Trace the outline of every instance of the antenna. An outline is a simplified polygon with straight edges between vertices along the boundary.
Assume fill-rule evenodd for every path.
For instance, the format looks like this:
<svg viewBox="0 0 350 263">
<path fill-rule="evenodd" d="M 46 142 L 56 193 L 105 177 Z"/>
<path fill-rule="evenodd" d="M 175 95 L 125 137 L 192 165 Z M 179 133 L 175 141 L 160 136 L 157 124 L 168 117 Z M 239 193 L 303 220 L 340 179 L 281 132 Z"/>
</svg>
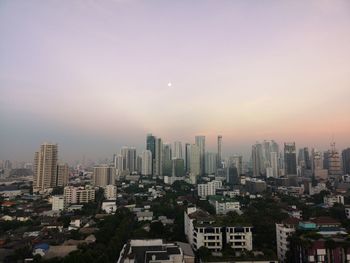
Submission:
<svg viewBox="0 0 350 263">
<path fill-rule="evenodd" d="M 332 133 L 331 144 L 331 149 L 334 153 L 335 149 L 335 146 L 334 133 Z"/>
</svg>

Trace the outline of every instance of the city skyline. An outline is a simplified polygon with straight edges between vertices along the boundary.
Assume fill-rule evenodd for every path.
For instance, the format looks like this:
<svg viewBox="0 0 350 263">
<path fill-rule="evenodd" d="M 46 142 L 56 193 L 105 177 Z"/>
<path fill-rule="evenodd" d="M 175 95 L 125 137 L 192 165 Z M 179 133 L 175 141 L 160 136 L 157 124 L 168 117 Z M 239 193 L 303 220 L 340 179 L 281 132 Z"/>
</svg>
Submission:
<svg viewBox="0 0 350 263">
<path fill-rule="evenodd" d="M 3 1 L 0 5 L 0 31 L 2 38 L 0 45 L 0 121 L 0 159 L 31 161 L 36 147 L 47 140 L 60 145 L 60 157 L 65 160 L 80 160 L 83 155 L 95 159 L 108 157 L 125 145 L 135 146 L 138 150 L 145 149 L 145 135 L 151 131 L 166 142 L 194 143 L 194 135 L 206 135 L 206 148 L 215 152 L 217 135 L 223 135 L 223 155 L 238 153 L 249 156 L 253 144 L 257 141 L 273 139 L 279 143 L 295 141 L 298 148 L 306 146 L 327 150 L 334 138 L 340 151 L 350 145 L 349 89 L 350 50 L 350 19 L 348 12 L 350 5 L 349 1 L 287 1 L 283 2 L 267 1 L 262 4 L 243 1 L 224 1 L 219 5 L 210 1 L 196 2 L 156 2 L 125 1 L 79 2 Z"/>
<path fill-rule="evenodd" d="M 156 142 L 158 138 L 161 142 L 161 148 L 163 152 L 166 147 L 170 147 L 170 159 L 178 159 L 174 156 L 176 145 L 178 143 L 183 144 L 181 148 L 184 152 L 184 154 L 180 159 L 186 159 L 185 153 L 187 145 L 192 146 L 194 145 L 199 147 L 196 142 L 198 137 L 204 138 L 205 144 L 209 139 L 204 135 L 197 135 L 187 142 L 177 141 L 170 142 L 152 133 L 147 133 L 145 137 L 144 144 L 143 146 L 137 147 L 130 145 L 123 144 L 122 146 L 114 148 L 113 152 L 105 152 L 104 155 L 93 158 L 85 154 L 82 155 L 80 159 L 70 159 L 63 155 L 67 155 L 67 151 L 62 148 L 59 143 L 50 141 L 41 142 L 40 145 L 53 145 L 60 146 L 60 152 L 57 160 L 60 162 L 66 162 L 72 165 L 83 162 L 92 162 L 96 164 L 108 164 L 105 162 L 115 163 L 115 158 L 119 156 L 126 156 L 126 150 L 132 150 L 134 151 L 133 155 L 141 157 L 145 151 L 149 151 L 152 157 L 153 156 L 150 150 L 149 141 L 148 140 L 149 136 L 154 137 Z M 254 164 L 255 145 L 261 145 L 268 144 L 272 142 L 276 144 L 277 149 L 281 148 L 277 151 L 273 151 L 278 155 L 283 155 L 283 146 L 290 144 L 295 145 L 296 157 L 300 155 L 303 156 L 300 151 L 307 149 L 320 153 L 327 153 L 328 151 L 337 150 L 338 153 L 349 149 L 349 147 L 341 148 L 337 146 L 336 142 L 331 142 L 328 147 L 322 149 L 317 146 L 301 145 L 294 141 L 286 142 L 277 142 L 272 139 L 256 140 L 252 145 L 248 146 L 245 152 L 235 151 L 226 147 L 226 151 L 221 151 L 222 155 L 221 156 L 222 161 L 226 161 L 235 156 L 239 156 L 243 158 L 244 162 Z M 223 139 L 222 135 L 218 135 L 216 139 L 216 145 L 211 145 L 203 150 L 205 154 L 213 154 L 218 155 L 219 145 L 221 149 L 223 147 L 222 140 Z M 36 152 L 32 152 L 30 156 L 34 156 L 32 159 L 30 158 L 22 160 L 20 159 L 15 159 L 5 158 L 0 160 L 4 162 L 7 161 L 14 162 L 19 165 L 26 163 L 32 163 L 34 157 L 34 163 L 36 158 Z M 220 136 L 220 144 L 218 139 Z M 213 141 L 211 137 L 209 141 Z"/>
</svg>

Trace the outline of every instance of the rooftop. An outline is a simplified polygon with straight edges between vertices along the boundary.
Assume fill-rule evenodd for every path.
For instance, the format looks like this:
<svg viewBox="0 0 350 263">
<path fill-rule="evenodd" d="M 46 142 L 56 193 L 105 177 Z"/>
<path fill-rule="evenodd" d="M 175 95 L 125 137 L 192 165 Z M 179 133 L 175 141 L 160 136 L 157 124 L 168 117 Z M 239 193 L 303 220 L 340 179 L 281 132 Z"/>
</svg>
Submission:
<svg viewBox="0 0 350 263">
<path fill-rule="evenodd" d="M 182 251 L 180 247 L 176 244 L 172 243 L 166 243 L 160 239 L 152 239 L 150 240 L 129 240 L 127 244 L 125 245 L 120 257 L 118 261 L 120 263 L 124 262 L 125 258 L 132 259 L 138 263 L 147 263 L 151 261 L 158 260 L 169 260 L 172 255 L 182 255 Z"/>
</svg>

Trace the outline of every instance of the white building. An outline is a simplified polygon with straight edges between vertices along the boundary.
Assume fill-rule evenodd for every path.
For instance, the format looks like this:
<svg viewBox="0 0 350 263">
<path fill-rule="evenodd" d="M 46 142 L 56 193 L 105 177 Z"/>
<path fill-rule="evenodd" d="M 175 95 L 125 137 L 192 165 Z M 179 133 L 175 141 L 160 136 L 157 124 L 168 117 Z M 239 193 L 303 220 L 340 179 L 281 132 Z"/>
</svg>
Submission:
<svg viewBox="0 0 350 263">
<path fill-rule="evenodd" d="M 252 237 L 251 226 L 227 226 L 218 224 L 215 217 L 210 216 L 208 213 L 195 207 L 188 207 L 184 215 L 184 222 L 185 234 L 189 243 L 190 243 L 193 249 L 196 250 L 203 246 L 214 252 L 222 251 L 224 239 L 232 248 L 238 250 L 252 250 Z"/>
<path fill-rule="evenodd" d="M 152 152 L 150 150 L 146 150 L 142 152 L 142 159 L 141 166 L 142 164 L 141 174 L 146 176 L 151 175 L 152 175 Z"/>
<path fill-rule="evenodd" d="M 280 262 L 285 262 L 286 258 L 286 254 L 289 248 L 289 244 L 288 237 L 290 237 L 294 233 L 299 220 L 295 218 L 290 218 L 277 225 L 276 223 L 276 233 L 277 251 L 277 255 Z"/>
<path fill-rule="evenodd" d="M 164 176 L 164 183 L 170 185 L 172 185 L 174 182 L 179 181 L 185 181 L 185 177 L 181 177 L 169 176 Z"/>
<path fill-rule="evenodd" d="M 226 241 L 233 249 L 241 251 L 246 250 L 250 251 L 253 249 L 252 242 L 252 227 L 250 226 L 227 226 L 226 229 Z"/>
<path fill-rule="evenodd" d="M 319 194 L 321 191 L 326 190 L 327 190 L 327 187 L 325 183 L 319 183 L 315 186 L 313 188 L 311 181 L 309 184 L 309 195 Z"/>
<path fill-rule="evenodd" d="M 60 211 L 64 210 L 64 196 L 62 195 L 58 196 L 52 196 L 52 210 L 55 211 Z"/>
<path fill-rule="evenodd" d="M 223 196 L 227 196 L 231 198 L 233 198 L 237 196 L 240 196 L 240 190 L 238 189 L 233 189 L 235 190 L 227 191 L 223 191 Z"/>
<path fill-rule="evenodd" d="M 328 207 L 332 207 L 337 203 L 345 205 L 344 204 L 344 196 L 340 195 L 332 195 L 330 196 L 324 196 L 324 205 L 325 203 Z"/>
<path fill-rule="evenodd" d="M 117 187 L 114 185 L 107 185 L 104 189 L 104 195 L 107 200 L 116 200 L 117 194 Z"/>
<path fill-rule="evenodd" d="M 240 208 L 240 204 L 239 202 L 232 199 L 221 196 L 212 196 L 210 197 L 209 198 L 209 203 L 213 206 L 215 207 L 216 214 L 225 214 L 231 211 L 232 211 L 236 212 L 240 214 L 241 213 Z"/>
<path fill-rule="evenodd" d="M 292 205 L 294 206 L 287 207 L 286 210 L 289 216 L 295 218 L 300 219 L 301 221 L 302 217 L 302 211 L 296 208 L 296 206 Z"/>
<path fill-rule="evenodd" d="M 205 184 L 198 184 L 198 196 L 205 198 L 208 196 L 215 195 L 216 195 L 216 190 L 221 188 L 222 186 L 222 181 L 216 180 L 214 180 Z"/>
<path fill-rule="evenodd" d="M 64 189 L 64 201 L 65 205 L 72 204 L 76 204 L 87 203 L 95 200 L 95 190 L 93 187 L 86 185 L 88 186 L 82 187 L 66 186 Z"/>
<path fill-rule="evenodd" d="M 116 201 L 112 201 L 110 200 L 108 201 L 103 201 L 102 204 L 101 209 L 107 213 L 110 214 L 115 213 L 115 212 L 117 209 Z"/>
</svg>

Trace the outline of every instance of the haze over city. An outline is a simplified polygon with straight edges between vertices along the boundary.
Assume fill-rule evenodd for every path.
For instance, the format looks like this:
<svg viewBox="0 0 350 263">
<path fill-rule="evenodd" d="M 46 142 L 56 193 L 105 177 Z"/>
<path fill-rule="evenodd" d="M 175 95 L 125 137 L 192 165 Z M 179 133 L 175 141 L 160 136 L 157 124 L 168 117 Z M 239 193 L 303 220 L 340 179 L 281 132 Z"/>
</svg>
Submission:
<svg viewBox="0 0 350 263">
<path fill-rule="evenodd" d="M 61 157 L 66 160 L 81 159 L 83 155 L 93 158 L 108 158 L 123 145 L 133 145 L 140 149 L 145 148 L 146 133 L 151 132 L 167 141 L 193 142 L 195 135 L 206 135 L 208 148 L 215 149 L 216 135 L 223 135 L 223 153 L 239 153 L 249 156 L 252 143 L 266 139 L 273 139 L 278 142 L 295 141 L 298 147 L 312 146 L 326 151 L 333 137 L 340 149 L 350 145 L 350 48 L 350 1 L 219 1 L 144 1 L 111 1 L 0 1 L 0 121 L 0 159 L 32 160 L 38 145 L 46 141 L 59 143 Z"/>
</svg>

